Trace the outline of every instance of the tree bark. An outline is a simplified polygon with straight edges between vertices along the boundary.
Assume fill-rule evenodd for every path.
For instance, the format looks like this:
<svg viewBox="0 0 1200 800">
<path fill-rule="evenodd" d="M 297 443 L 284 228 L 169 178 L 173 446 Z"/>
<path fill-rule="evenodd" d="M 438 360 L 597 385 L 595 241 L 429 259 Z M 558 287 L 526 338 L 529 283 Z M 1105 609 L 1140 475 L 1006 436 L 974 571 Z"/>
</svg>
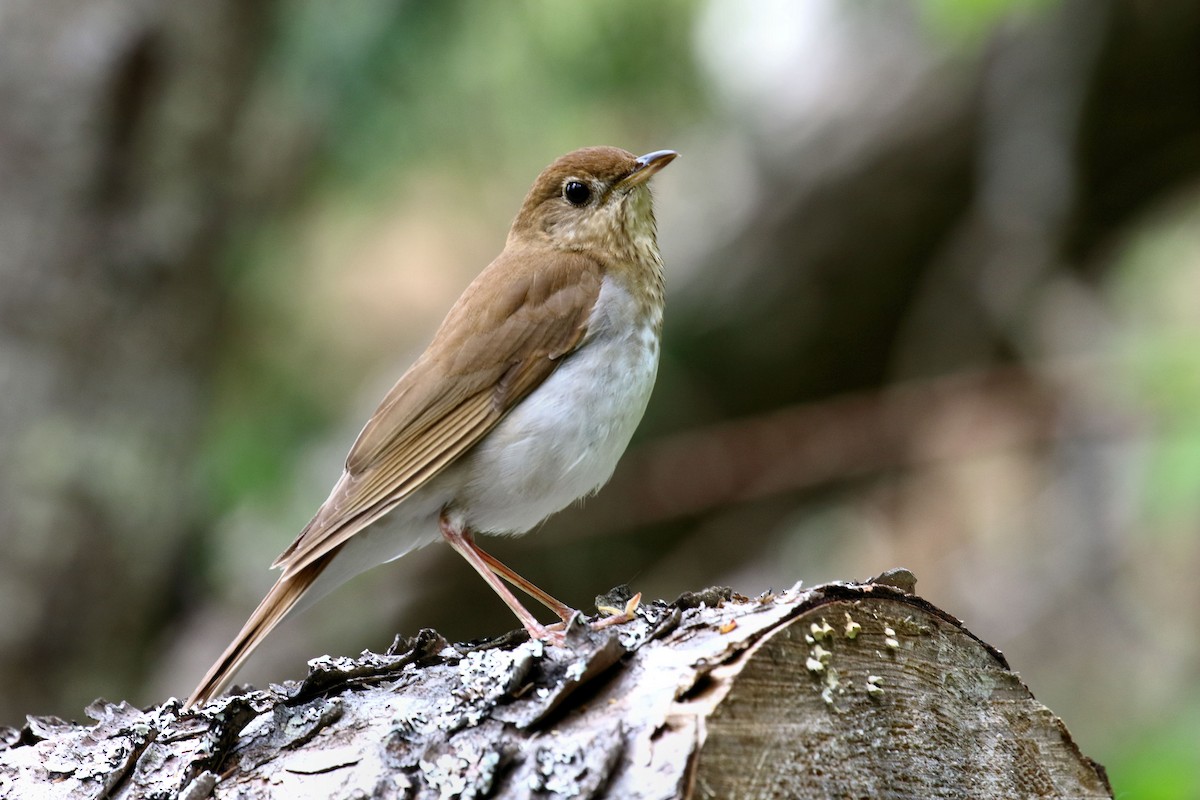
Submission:
<svg viewBox="0 0 1200 800">
<path fill-rule="evenodd" d="M 107 798 L 170 797 L 593 798 L 1062 797 L 1113 797 L 1103 769 L 1082 755 L 1062 722 L 1036 700 L 996 649 L 975 638 L 959 621 L 912 594 L 912 575 L 902 569 L 865 583 L 834 583 L 750 599 L 717 588 L 643 606 L 627 624 L 595 631 L 579 623 L 568 629 L 566 648 L 544 646 L 517 633 L 484 643 L 451 645 L 431 630 L 395 644 L 386 654 L 314 659 L 304 682 L 219 699 L 190 712 L 173 700 L 147 711 L 97 700 L 87 711 L 96 722 L 87 727 L 51 718 L 31 718 L 25 728 L 0 730 L 0 797 Z"/>
</svg>

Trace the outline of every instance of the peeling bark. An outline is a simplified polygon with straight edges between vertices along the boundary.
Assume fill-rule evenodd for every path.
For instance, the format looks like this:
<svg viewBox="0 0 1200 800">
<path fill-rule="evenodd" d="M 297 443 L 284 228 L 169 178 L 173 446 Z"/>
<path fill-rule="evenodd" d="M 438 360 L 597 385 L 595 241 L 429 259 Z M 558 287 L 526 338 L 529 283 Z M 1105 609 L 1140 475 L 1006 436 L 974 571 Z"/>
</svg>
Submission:
<svg viewBox="0 0 1200 800">
<path fill-rule="evenodd" d="M 1103 769 L 1080 753 L 1062 722 L 1033 698 L 998 651 L 977 639 L 957 620 L 912 594 L 911 575 L 900 570 L 865 583 L 834 583 L 750 599 L 717 588 L 642 607 L 626 625 L 595 631 L 576 620 L 562 649 L 530 641 L 521 633 L 474 644 L 452 644 L 430 630 L 395 642 L 387 653 L 314 660 L 304 681 L 219 699 L 191 712 L 174 700 L 144 711 L 98 700 L 87 710 L 92 726 L 33 716 L 23 729 L 0 729 L 0 797 L 97 798 L 171 797 L 576 798 L 956 797 L 1113 797 Z"/>
</svg>

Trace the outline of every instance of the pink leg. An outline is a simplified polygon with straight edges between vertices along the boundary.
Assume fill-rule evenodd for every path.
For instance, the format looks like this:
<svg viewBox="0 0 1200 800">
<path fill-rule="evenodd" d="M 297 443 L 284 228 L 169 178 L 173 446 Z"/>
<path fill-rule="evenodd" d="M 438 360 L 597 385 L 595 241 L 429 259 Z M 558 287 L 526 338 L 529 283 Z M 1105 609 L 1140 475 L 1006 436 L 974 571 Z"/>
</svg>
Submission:
<svg viewBox="0 0 1200 800">
<path fill-rule="evenodd" d="M 575 614 L 575 610 L 550 595 L 521 576 L 498 560 L 493 556 L 474 545 L 475 550 L 485 562 L 490 570 L 551 610 L 565 623 Z"/>
<path fill-rule="evenodd" d="M 445 539 L 456 552 L 463 556 L 515 614 L 532 638 L 561 643 L 563 636 L 560 632 L 552 631 L 541 625 L 513 594 L 494 571 L 493 565 L 499 565 L 498 561 L 484 553 L 475 545 L 471 532 L 465 529 L 460 530 L 451 525 L 443 513 L 439 520 L 440 531 Z M 508 576 L 517 577 L 508 567 L 503 567 Z M 538 590 L 545 597 L 551 599 L 548 595 Z M 533 586 L 526 581 L 520 579 L 524 583 Z M 537 599 L 542 600 L 538 595 L 534 594 Z"/>
<path fill-rule="evenodd" d="M 555 624 L 547 627 L 553 631 L 562 629 L 574 615 L 576 611 L 539 588 L 518 574 L 491 555 L 474 545 L 476 551 L 492 571 L 511 584 L 537 600 L 560 617 L 563 625 Z M 615 625 L 622 624 L 633 620 L 641 599 L 641 592 L 629 599 L 623 609 L 609 609 L 605 607 L 598 607 L 599 611 L 609 615 L 591 623 L 592 630 L 598 630 Z"/>
</svg>

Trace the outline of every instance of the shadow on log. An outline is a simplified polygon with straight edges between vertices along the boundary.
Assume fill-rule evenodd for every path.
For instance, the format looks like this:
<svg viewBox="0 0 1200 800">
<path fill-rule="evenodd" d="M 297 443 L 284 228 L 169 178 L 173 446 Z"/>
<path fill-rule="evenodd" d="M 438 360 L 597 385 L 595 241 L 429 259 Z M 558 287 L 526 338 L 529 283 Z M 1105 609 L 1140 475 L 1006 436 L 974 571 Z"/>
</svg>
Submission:
<svg viewBox="0 0 1200 800">
<path fill-rule="evenodd" d="M 219 699 L 189 712 L 174 700 L 148 710 L 98 701 L 89 708 L 90 727 L 34 716 L 23 729 L 0 729 L 0 797 L 91 798 L 179 797 L 184 798 L 623 798 L 1029 797 L 1112 798 L 1104 769 L 1080 753 L 1062 722 L 1034 698 L 997 650 L 975 638 L 960 622 L 912 594 L 912 574 L 899 569 L 866 583 L 834 583 L 750 599 L 719 588 L 641 607 L 626 625 L 594 632 L 577 619 L 563 649 L 529 641 L 523 633 L 475 644 L 450 644 L 431 630 L 395 643 L 386 654 L 314 660 L 304 682 Z"/>
</svg>

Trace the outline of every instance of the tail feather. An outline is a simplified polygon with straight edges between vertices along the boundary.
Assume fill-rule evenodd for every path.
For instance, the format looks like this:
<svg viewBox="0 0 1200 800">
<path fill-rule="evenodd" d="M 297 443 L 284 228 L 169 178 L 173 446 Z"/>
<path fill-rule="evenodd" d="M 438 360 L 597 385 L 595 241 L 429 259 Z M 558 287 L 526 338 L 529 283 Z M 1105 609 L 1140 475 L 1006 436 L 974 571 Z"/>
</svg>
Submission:
<svg viewBox="0 0 1200 800">
<path fill-rule="evenodd" d="M 321 557 L 292 574 L 284 573 L 273 586 L 247 621 L 237 636 L 212 666 L 187 701 L 186 707 L 193 707 L 209 701 L 226 688 L 240 667 L 275 626 L 282 621 L 316 580 L 336 554 L 336 550 Z"/>
</svg>

